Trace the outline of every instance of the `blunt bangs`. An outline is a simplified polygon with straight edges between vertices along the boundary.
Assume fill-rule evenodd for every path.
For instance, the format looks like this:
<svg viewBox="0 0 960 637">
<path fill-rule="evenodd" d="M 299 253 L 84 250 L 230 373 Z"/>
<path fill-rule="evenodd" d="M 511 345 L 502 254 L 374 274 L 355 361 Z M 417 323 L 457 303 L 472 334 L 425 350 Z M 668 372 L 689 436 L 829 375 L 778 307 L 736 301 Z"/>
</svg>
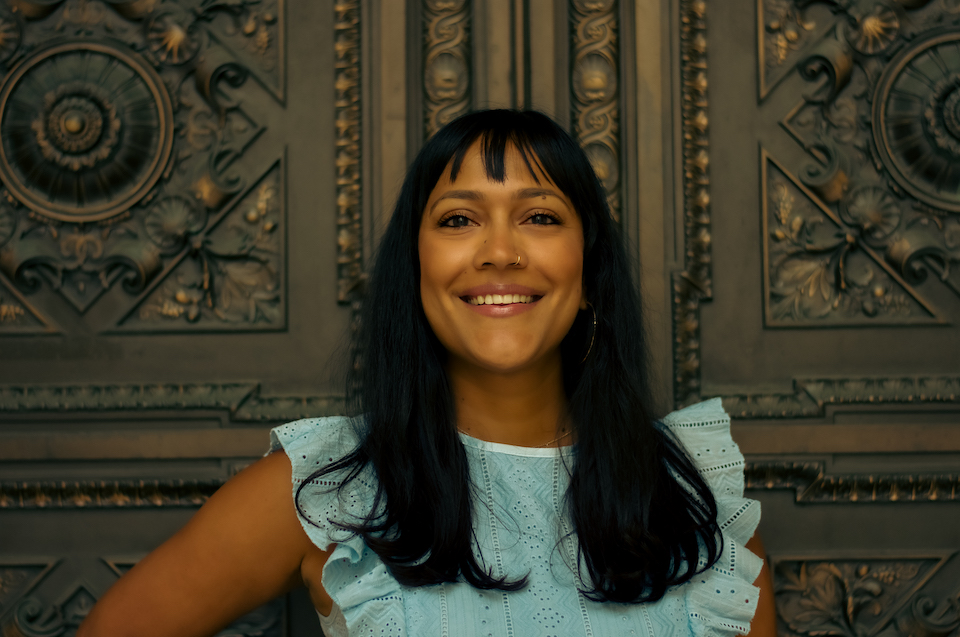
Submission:
<svg viewBox="0 0 960 637">
<path fill-rule="evenodd" d="M 467 152 L 478 140 L 481 145 L 481 156 L 485 172 L 489 179 L 501 183 L 506 179 L 505 156 L 510 146 L 518 150 L 528 170 L 538 184 L 544 175 L 569 198 L 583 225 L 584 237 L 584 255 L 589 254 L 597 238 L 598 228 L 612 223 L 604 191 L 581 147 L 560 127 L 548 117 L 538 112 L 500 109 L 471 113 L 461 116 L 443 128 L 423 146 L 410 172 L 420 176 L 413 213 L 417 215 L 417 226 L 433 189 L 449 165 L 451 182 L 456 180 Z"/>
</svg>

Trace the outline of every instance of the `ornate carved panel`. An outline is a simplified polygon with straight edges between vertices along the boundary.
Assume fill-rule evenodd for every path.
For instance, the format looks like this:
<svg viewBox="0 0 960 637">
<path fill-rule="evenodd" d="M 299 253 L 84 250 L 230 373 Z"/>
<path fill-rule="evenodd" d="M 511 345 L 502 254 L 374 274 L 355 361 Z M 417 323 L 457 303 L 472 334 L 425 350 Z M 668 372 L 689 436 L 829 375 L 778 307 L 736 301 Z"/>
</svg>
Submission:
<svg viewBox="0 0 960 637">
<path fill-rule="evenodd" d="M 808 11 L 809 2 L 759 3 L 759 21 L 765 25 L 759 44 L 761 58 L 784 41 L 797 50 L 796 69 L 812 86 L 780 123 L 811 158 L 805 166 L 764 155 L 765 214 L 766 322 L 769 327 L 834 324 L 897 324 L 946 320 L 927 291 L 935 280 L 960 295 L 960 280 L 951 266 L 960 260 L 960 125 L 955 105 L 960 101 L 960 58 L 956 53 L 960 35 L 960 19 L 939 3 L 915 2 L 896 10 L 884 2 L 830 3 L 834 14 Z M 794 198 L 780 178 L 786 175 L 801 188 L 809 214 L 788 211 Z M 770 100 L 780 89 L 773 88 L 761 96 Z M 779 166 L 778 171 L 767 171 L 768 159 Z"/>
<path fill-rule="evenodd" d="M 138 299 L 138 303 L 119 323 L 122 329 L 147 330 L 191 328 L 200 324 L 220 328 L 262 326 L 283 327 L 283 279 L 284 247 L 283 243 L 284 191 L 282 164 L 278 163 L 217 216 L 206 221 L 205 228 L 197 231 L 190 250 L 172 260 L 161 283 L 152 287 Z M 148 213 L 146 226 L 154 231 L 161 242 L 175 243 L 162 229 L 183 219 L 190 225 L 193 211 L 188 200 L 178 197 L 159 201 Z M 202 223 L 197 216 L 196 227 Z"/>
<path fill-rule="evenodd" d="M 45 1 L 20 0 L 0 10 L 0 32 L 5 33 L 1 63 L 5 78 L 0 86 L 0 182 L 0 294 L 5 311 L 0 318 L 0 333 L 56 330 L 43 309 L 59 307 L 52 296 L 57 295 L 82 315 L 98 302 L 123 310 L 113 322 L 88 325 L 93 331 L 130 330 L 275 329 L 285 327 L 283 172 L 278 160 L 246 153 L 265 131 L 265 123 L 246 104 L 246 96 L 262 91 L 281 104 L 285 98 L 284 2 L 163 2 L 76 0 Z M 243 85 L 252 76 L 260 88 Z"/>
<path fill-rule="evenodd" d="M 871 557 L 851 559 L 847 556 L 837 559 L 811 559 L 779 558 L 775 560 L 774 571 L 776 601 L 779 618 L 778 634 L 790 636 L 871 637 L 875 635 L 909 635 L 929 637 L 944 637 L 960 626 L 960 607 L 955 586 L 931 586 L 931 581 L 945 565 L 949 555 L 893 558 Z"/>
<path fill-rule="evenodd" d="M 620 96 L 619 85 L 620 54 L 618 32 L 619 5 L 617 0 L 590 1 L 582 0 L 570 0 L 571 31 L 571 97 L 573 133 L 584 148 L 607 193 L 607 200 L 614 218 L 619 221 L 621 212 Z"/>
<path fill-rule="evenodd" d="M 471 66 L 470 59 L 471 35 L 470 18 L 472 11 L 472 0 L 423 0 L 424 38 L 423 77 L 425 103 L 424 108 L 424 134 L 428 138 L 444 125 L 470 109 L 472 100 L 471 91 Z"/>
<path fill-rule="evenodd" d="M 741 138 L 758 139 L 763 328 L 912 327 L 952 325 L 957 286 L 960 227 L 953 184 L 956 159 L 952 131 L 954 61 L 960 18 L 947 3 L 925 1 L 905 3 L 761 0 L 753 4 L 757 11 L 758 100 L 726 94 L 716 115 L 730 122 Z M 712 300 L 712 252 L 716 248 L 709 207 L 718 203 L 709 178 L 708 111 L 718 107 L 707 102 L 707 2 L 680 2 L 680 82 L 684 271 L 673 276 L 674 399 L 679 406 L 701 398 L 702 302 Z M 810 394 L 806 389 L 809 376 L 795 377 L 795 392 L 771 392 L 768 378 L 757 378 L 753 390 L 730 390 L 730 385 L 750 388 L 752 381 L 710 378 L 711 393 L 723 393 L 727 407 L 738 418 L 824 417 L 824 405 L 865 403 L 874 399 L 844 397 L 845 388 L 897 386 L 895 403 L 959 403 L 951 374 L 916 375 L 919 360 L 903 355 L 912 372 L 903 378 L 884 370 L 890 377 L 854 373 L 829 377 Z M 723 194 L 730 197 L 732 175 L 749 173 L 752 166 L 741 144 L 731 149 L 732 134 L 724 134 L 724 156 L 734 170 L 724 170 Z M 716 356 L 741 356 L 734 343 L 756 356 L 761 343 L 816 342 L 795 332 L 776 340 L 765 335 L 732 340 L 733 351 Z M 712 73 L 741 87 L 744 74 L 729 65 Z M 723 210 L 732 228 L 747 199 L 739 198 L 736 210 Z M 743 30 L 710 38 L 736 38 L 737 46 L 725 45 L 726 56 L 739 45 Z M 844 341 L 839 332 L 829 332 L 823 346 Z M 726 286 L 744 289 L 747 283 L 740 274 Z M 862 340 L 862 352 L 878 349 Z M 725 27 L 734 24 L 723 8 Z M 825 372 L 832 367 L 824 351 Z M 724 259 L 742 260 L 725 251 Z M 732 123 L 751 119 L 747 127 Z"/>
</svg>

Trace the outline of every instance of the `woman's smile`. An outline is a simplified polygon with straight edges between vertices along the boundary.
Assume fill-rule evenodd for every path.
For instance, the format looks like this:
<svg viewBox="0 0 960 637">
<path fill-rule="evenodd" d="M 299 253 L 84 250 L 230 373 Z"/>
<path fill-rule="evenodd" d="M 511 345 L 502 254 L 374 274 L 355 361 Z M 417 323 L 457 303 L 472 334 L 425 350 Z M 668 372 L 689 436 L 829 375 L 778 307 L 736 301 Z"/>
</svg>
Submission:
<svg viewBox="0 0 960 637">
<path fill-rule="evenodd" d="M 493 370 L 506 371 L 519 369 L 549 357 L 553 364 L 559 362 L 559 345 L 583 305 L 582 270 L 583 235 L 581 221 L 568 197 L 539 170 L 535 176 L 517 148 L 509 147 L 505 156 L 505 179 L 500 183 L 487 176 L 479 143 L 468 149 L 455 180 L 451 180 L 449 166 L 429 197 L 421 222 L 419 237 L 420 289 L 424 312 L 435 334 L 454 360 Z"/>
</svg>

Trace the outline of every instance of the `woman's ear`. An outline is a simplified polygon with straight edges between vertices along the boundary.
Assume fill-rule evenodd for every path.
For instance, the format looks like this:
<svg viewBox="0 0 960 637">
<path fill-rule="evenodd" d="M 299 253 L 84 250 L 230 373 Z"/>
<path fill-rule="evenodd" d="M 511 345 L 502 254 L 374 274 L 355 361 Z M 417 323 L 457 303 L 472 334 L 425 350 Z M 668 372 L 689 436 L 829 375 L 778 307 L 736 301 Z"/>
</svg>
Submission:
<svg viewBox="0 0 960 637">
<path fill-rule="evenodd" d="M 582 310 L 586 310 L 588 306 L 588 303 L 585 289 L 583 289 L 580 302 L 579 305 L 579 309 Z"/>
</svg>

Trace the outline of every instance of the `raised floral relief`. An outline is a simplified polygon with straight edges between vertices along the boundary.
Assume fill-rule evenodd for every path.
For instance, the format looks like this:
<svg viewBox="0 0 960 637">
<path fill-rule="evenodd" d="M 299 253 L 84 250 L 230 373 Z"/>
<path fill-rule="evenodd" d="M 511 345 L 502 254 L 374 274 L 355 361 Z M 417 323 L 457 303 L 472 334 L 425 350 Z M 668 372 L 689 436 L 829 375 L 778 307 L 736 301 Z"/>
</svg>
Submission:
<svg viewBox="0 0 960 637">
<path fill-rule="evenodd" d="M 876 186 L 863 186 L 846 194 L 838 215 L 828 208 L 815 205 L 804 191 L 771 161 L 766 166 L 766 219 L 768 250 L 768 309 L 767 324 L 773 326 L 811 320 L 830 322 L 892 317 L 896 319 L 929 319 L 931 313 L 897 275 L 895 271 L 876 251 L 901 223 L 900 203 L 884 189 Z"/>
<path fill-rule="evenodd" d="M 158 320 L 177 325 L 202 322 L 225 325 L 258 324 L 278 326 L 282 317 L 281 296 L 282 237 L 279 168 L 275 168 L 225 215 L 208 226 L 206 215 L 188 200 L 174 198 L 158 202 L 147 219 L 153 241 L 160 249 L 177 251 L 184 247 L 187 253 L 172 273 L 122 325 L 131 327 L 143 321 L 157 326 Z"/>
<path fill-rule="evenodd" d="M 929 637 L 945 637 L 960 625 L 959 605 L 948 593 L 926 592 L 922 587 L 944 564 L 945 558 L 931 557 L 927 558 L 895 559 L 779 560 L 774 567 L 776 603 L 781 624 L 779 634 L 790 636 L 819 637 L 870 637 L 874 635 L 911 635 Z"/>
<path fill-rule="evenodd" d="M 0 64 L 7 75 L 0 86 L 0 203 L 0 295 L 6 287 L 30 302 L 4 300 L 9 307 L 0 327 L 31 318 L 40 324 L 45 293 L 58 293 L 82 314 L 109 295 L 108 307 L 127 307 L 120 316 L 137 315 L 144 330 L 149 316 L 163 326 L 171 314 L 138 310 L 143 303 L 185 262 L 200 263 L 200 284 L 184 286 L 182 314 L 189 329 L 204 329 L 207 315 L 240 328 L 280 327 L 284 322 L 279 260 L 254 256 L 266 242 L 259 237 L 256 248 L 222 238 L 221 220 L 253 183 L 259 183 L 275 160 L 246 154 L 265 129 L 245 110 L 240 91 L 251 74 L 278 100 L 283 100 L 282 32 L 284 3 L 247 0 L 190 0 L 166 2 L 78 0 L 46 1 L 21 0 L 16 13 L 0 13 Z M 238 311 L 244 296 L 257 296 L 258 312 Z M 272 234 L 271 250 L 282 255 L 283 233 Z M 282 209 L 270 209 L 273 227 L 281 226 Z"/>
<path fill-rule="evenodd" d="M 825 31 L 834 26 L 837 18 L 825 7 L 816 3 L 797 3 L 792 0 L 759 0 L 758 5 L 758 22 L 760 27 L 758 59 L 759 65 L 759 95 L 762 100 L 790 71 L 805 49 L 822 36 Z"/>
<path fill-rule="evenodd" d="M 892 5 L 878 0 L 863 2 L 792 0 L 783 11 L 801 21 L 817 5 L 830 8 L 838 21 L 829 30 L 803 44 L 794 66 L 811 85 L 798 104 L 784 116 L 781 125 L 810 156 L 810 162 L 767 170 L 768 156 L 764 153 L 764 237 L 766 280 L 766 325 L 771 326 L 890 324 L 947 321 L 944 311 L 931 300 L 930 286 L 943 286 L 960 296 L 960 114 L 960 15 L 940 2 L 919 1 Z"/>
</svg>

